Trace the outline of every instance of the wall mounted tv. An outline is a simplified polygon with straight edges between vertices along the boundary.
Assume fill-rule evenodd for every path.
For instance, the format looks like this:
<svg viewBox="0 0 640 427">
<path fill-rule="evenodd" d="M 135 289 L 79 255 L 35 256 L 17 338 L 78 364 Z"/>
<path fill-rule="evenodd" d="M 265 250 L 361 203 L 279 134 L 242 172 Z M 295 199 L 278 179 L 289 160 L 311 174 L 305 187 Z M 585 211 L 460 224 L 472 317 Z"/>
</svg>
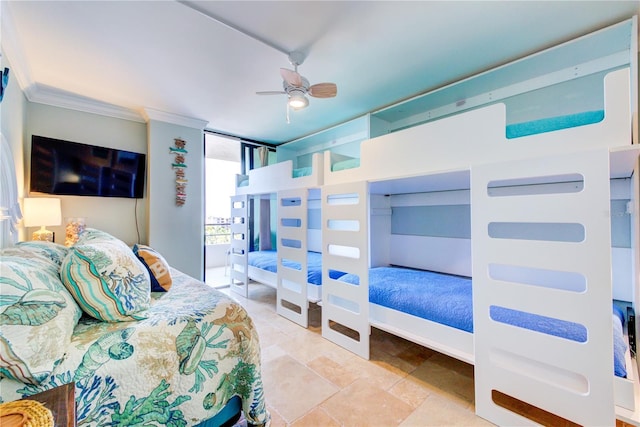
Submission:
<svg viewBox="0 0 640 427">
<path fill-rule="evenodd" d="M 145 154 L 138 153 L 90 145 L 33 135 L 32 139 L 31 156 L 30 191 L 59 195 L 93 196 L 135 198 L 143 198 L 146 160 Z"/>
</svg>

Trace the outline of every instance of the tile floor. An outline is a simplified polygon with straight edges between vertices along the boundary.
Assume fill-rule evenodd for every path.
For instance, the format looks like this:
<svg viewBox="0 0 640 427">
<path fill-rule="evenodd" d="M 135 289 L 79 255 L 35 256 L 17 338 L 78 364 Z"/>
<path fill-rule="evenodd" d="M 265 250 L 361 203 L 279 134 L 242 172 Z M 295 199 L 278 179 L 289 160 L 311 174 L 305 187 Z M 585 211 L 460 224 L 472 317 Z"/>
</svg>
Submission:
<svg viewBox="0 0 640 427">
<path fill-rule="evenodd" d="M 321 337 L 321 308 L 312 304 L 310 310 L 310 326 L 307 330 L 276 314 L 276 290 L 258 283 L 250 284 L 250 295 L 247 299 L 229 291 L 227 269 L 221 267 L 207 270 L 205 281 L 240 302 L 252 317 L 259 333 L 262 352 L 262 370 L 268 407 L 272 416 L 271 427 L 303 427 L 365 426 L 372 427 L 415 426 L 492 426 L 492 424 L 474 414 L 473 366 L 374 328 L 371 337 L 371 359 L 367 361 Z M 520 407 L 529 417 L 542 425 L 572 427 L 576 424 L 530 407 Z M 616 427 L 629 427 L 632 425 L 616 420 Z M 242 420 L 236 427 L 246 427 L 246 421 Z"/>
<path fill-rule="evenodd" d="M 228 267 L 215 267 L 211 268 L 207 268 L 205 272 L 205 283 L 213 287 L 223 287 L 229 285 Z"/>
<path fill-rule="evenodd" d="M 249 300 L 231 293 L 247 310 L 254 320 L 260 336 L 262 352 L 262 369 L 268 406 L 272 416 L 271 427 L 290 426 L 294 427 L 303 426 L 441 426 L 445 425 L 486 426 L 493 425 L 474 414 L 473 367 L 469 365 L 373 328 L 371 339 L 371 360 L 367 361 L 321 337 L 320 324 L 320 308 L 312 304 L 309 329 L 305 329 L 275 313 L 276 290 L 260 284 L 251 284 Z M 229 294 L 229 288 L 222 288 L 223 292 Z"/>
</svg>

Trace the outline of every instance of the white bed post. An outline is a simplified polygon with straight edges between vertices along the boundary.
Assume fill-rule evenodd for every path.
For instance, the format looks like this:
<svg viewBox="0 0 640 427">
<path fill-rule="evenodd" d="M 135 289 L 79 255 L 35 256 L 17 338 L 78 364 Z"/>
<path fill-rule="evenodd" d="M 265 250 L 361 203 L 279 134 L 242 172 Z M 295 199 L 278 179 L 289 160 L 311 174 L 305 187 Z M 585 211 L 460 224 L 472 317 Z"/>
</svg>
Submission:
<svg viewBox="0 0 640 427">
<path fill-rule="evenodd" d="M 307 208 L 308 194 L 308 189 L 294 189 L 296 190 L 280 191 L 277 195 L 277 210 L 278 214 L 277 235 L 277 299 L 276 310 L 278 314 L 306 328 L 308 327 L 307 266 L 307 232 L 308 212 Z M 283 260 L 293 261 L 301 266 L 300 270 L 293 269 L 283 265 Z"/>
<path fill-rule="evenodd" d="M 247 195 L 236 195 L 231 197 L 231 241 L 229 258 L 230 266 L 230 289 L 234 292 L 248 298 L 248 244 L 249 239 L 248 230 L 248 218 L 249 208 Z"/>
<path fill-rule="evenodd" d="M 476 414 L 498 425 L 523 425 L 536 423 L 493 403 L 492 392 L 498 391 L 583 425 L 615 425 L 613 379 L 610 192 L 609 154 L 607 148 L 573 154 L 473 167 L 471 171 L 475 372 Z M 587 335 L 586 342 L 573 341 L 501 323 L 492 319 L 491 307 L 503 307 L 584 325 Z M 539 224 L 582 229 L 577 238 L 559 238 L 558 233 L 525 236 L 497 230 L 503 225 L 507 228 L 524 223 L 530 230 Z M 554 186 L 532 184 L 566 181 L 584 176 L 583 190 L 578 182 L 573 190 L 565 186 L 558 192 Z M 557 280 L 566 277 L 568 272 L 577 280 Z M 502 185 L 510 187 L 508 193 L 501 189 Z"/>
<path fill-rule="evenodd" d="M 322 293 L 322 336 L 364 358 L 369 360 L 369 290 L 368 284 L 369 250 L 368 238 L 369 230 L 368 182 L 347 183 L 322 187 L 322 238 L 323 242 Z M 357 286 L 329 278 L 329 269 L 359 275 L 359 285 Z M 346 332 L 343 326 L 351 330 Z"/>
</svg>

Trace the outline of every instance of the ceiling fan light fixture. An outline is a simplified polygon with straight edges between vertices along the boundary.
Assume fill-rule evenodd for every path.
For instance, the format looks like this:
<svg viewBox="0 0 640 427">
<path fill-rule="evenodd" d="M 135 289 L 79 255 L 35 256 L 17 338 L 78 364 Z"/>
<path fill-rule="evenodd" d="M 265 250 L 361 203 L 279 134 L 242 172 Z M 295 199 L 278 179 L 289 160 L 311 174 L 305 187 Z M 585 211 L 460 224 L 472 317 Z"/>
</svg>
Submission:
<svg viewBox="0 0 640 427">
<path fill-rule="evenodd" d="M 307 107 L 309 103 L 308 99 L 306 98 L 302 92 L 298 92 L 300 93 L 292 93 L 290 94 L 288 102 L 289 106 L 295 110 L 301 109 Z"/>
</svg>

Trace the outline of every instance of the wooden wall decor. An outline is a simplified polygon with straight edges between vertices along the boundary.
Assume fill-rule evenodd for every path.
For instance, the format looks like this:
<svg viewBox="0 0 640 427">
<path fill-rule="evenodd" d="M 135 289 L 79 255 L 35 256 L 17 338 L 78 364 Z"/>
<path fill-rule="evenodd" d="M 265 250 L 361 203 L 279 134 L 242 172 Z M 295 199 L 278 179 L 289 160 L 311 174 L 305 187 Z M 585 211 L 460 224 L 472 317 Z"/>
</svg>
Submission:
<svg viewBox="0 0 640 427">
<path fill-rule="evenodd" d="M 188 181 L 185 177 L 185 169 L 187 166 L 185 163 L 185 156 L 188 152 L 185 148 L 186 142 L 179 138 L 174 138 L 174 146 L 169 148 L 171 154 L 176 155 L 171 167 L 174 169 L 176 178 L 175 183 L 176 193 L 176 197 L 175 201 L 177 206 L 183 206 L 186 202 L 186 186 Z"/>
</svg>

